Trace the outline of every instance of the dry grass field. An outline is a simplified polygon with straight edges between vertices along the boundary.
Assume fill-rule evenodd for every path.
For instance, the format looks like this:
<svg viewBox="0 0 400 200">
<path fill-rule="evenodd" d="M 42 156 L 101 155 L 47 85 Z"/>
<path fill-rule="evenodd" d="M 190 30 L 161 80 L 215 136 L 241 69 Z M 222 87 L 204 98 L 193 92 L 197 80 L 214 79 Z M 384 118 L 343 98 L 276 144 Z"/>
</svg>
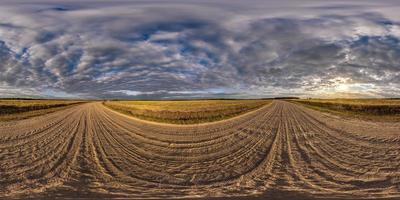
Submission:
<svg viewBox="0 0 400 200">
<path fill-rule="evenodd" d="M 103 103 L 108 107 L 118 111 L 138 118 L 152 121 L 179 124 L 191 124 L 216 121 L 233 117 L 259 108 L 271 102 L 270 100 L 192 100 L 188 101 L 107 101 Z"/>
<path fill-rule="evenodd" d="M 78 104 L 83 102 L 81 101 L 59 100 L 0 100 L 0 121 L 6 121 L 20 119 L 41 115 L 59 110 L 68 106 Z"/>
<path fill-rule="evenodd" d="M 400 121 L 400 99 L 303 99 L 301 100 L 295 100 L 295 102 L 300 103 L 309 107 L 312 108 L 346 117 L 353 117 L 359 118 L 364 120 L 383 121 Z"/>
<path fill-rule="evenodd" d="M 0 199 L 178 199 L 353 199 L 400 199 L 400 123 L 373 122 L 354 119 L 345 119 L 308 108 L 302 104 L 285 101 L 261 101 L 264 106 L 258 107 L 258 101 L 206 102 L 188 102 L 108 102 L 127 107 L 134 106 L 143 106 L 148 110 L 160 111 L 169 110 L 202 111 L 214 106 L 213 102 L 226 108 L 250 108 L 255 110 L 224 120 L 208 123 L 187 125 L 154 123 L 128 116 L 107 107 L 101 102 L 92 102 L 74 105 L 58 111 L 26 119 L 0 122 Z"/>
</svg>

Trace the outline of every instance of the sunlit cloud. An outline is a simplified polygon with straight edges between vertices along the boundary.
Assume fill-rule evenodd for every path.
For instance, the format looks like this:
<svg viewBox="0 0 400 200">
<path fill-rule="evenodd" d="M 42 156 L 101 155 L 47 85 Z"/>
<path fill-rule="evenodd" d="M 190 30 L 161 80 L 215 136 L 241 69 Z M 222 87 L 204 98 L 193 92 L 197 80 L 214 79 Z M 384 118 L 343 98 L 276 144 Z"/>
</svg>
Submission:
<svg viewBox="0 0 400 200">
<path fill-rule="evenodd" d="M 377 97 L 399 97 L 400 79 L 400 17 L 396 9 L 400 8 L 399 1 L 337 1 L 333 3 L 309 0 L 302 0 L 297 6 L 285 1 L 215 1 L 122 1 L 115 3 L 100 1 L 22 1 L 4 1 L 0 9 L 0 97 L 31 97 L 102 98 L 252 98 L 279 96 L 324 97 L 344 96 Z"/>
</svg>

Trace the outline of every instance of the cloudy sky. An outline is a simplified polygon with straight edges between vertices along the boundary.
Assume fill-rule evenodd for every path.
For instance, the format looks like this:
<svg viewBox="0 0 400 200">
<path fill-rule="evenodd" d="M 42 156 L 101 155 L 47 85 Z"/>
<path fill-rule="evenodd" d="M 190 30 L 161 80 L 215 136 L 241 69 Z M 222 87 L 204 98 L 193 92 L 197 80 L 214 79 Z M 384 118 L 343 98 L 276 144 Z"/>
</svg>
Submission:
<svg viewBox="0 0 400 200">
<path fill-rule="evenodd" d="M 90 0 L 84 1 L 16 0 L 2 0 L 0 4 L 0 97 L 51 97 L 74 98 L 244 98 L 283 96 L 326 97 L 400 97 L 400 1 L 350 0 L 336 1 L 290 0 L 245 0 L 157 0 L 120 1 Z"/>
</svg>

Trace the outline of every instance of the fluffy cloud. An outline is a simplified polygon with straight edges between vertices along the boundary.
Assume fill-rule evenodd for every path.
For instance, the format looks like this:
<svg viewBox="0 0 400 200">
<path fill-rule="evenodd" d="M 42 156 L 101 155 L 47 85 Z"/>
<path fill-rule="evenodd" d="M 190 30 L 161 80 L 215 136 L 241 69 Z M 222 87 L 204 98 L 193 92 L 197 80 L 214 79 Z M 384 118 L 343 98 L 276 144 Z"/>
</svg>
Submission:
<svg viewBox="0 0 400 200">
<path fill-rule="evenodd" d="M 332 94 L 362 94 L 369 97 L 399 97 L 400 79 L 400 17 L 394 9 L 400 7 L 398 1 L 338 1 L 334 4 L 323 3 L 319 1 L 303 0 L 300 6 L 294 6 L 288 1 L 254 1 L 247 3 L 240 1 L 161 1 L 107 3 L 102 1 L 15 1 L 5 2 L 0 9 L 0 95 L 5 97 L 16 96 L 45 96 L 100 98 L 179 98 L 202 97 L 234 97 L 247 98 L 285 95 L 314 96 L 328 96 Z"/>
</svg>

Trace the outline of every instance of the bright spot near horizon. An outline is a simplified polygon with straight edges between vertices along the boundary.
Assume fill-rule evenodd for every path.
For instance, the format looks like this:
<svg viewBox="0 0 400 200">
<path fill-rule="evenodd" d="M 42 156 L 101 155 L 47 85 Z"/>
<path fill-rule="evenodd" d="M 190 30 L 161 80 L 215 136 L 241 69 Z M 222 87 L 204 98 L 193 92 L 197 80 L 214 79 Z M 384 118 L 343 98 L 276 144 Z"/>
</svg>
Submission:
<svg viewBox="0 0 400 200">
<path fill-rule="evenodd" d="M 380 88 L 375 85 L 376 84 L 370 83 L 360 83 L 354 82 L 351 78 L 343 77 L 336 77 L 336 78 L 323 82 L 323 80 L 319 78 L 314 78 L 312 84 L 317 85 L 313 91 L 314 95 L 311 97 L 326 98 L 359 98 L 357 97 L 363 98 L 367 98 L 376 97 L 376 93 L 379 93 Z"/>
</svg>

